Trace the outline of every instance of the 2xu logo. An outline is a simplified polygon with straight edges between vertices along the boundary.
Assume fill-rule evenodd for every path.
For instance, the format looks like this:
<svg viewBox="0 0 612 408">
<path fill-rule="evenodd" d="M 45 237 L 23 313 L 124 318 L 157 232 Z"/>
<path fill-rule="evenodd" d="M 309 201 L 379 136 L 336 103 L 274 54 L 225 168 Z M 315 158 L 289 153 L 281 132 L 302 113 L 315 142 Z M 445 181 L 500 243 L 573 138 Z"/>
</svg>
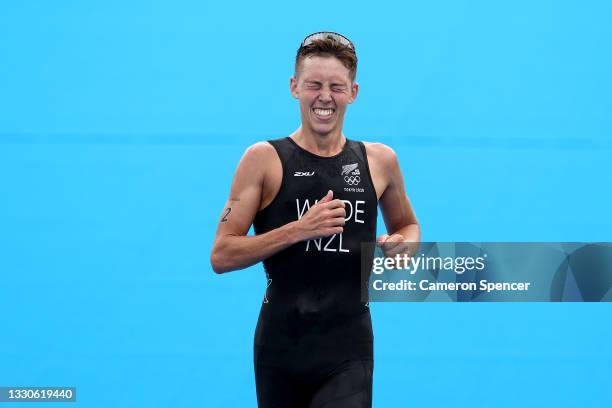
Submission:
<svg viewBox="0 0 612 408">
<path fill-rule="evenodd" d="M 294 174 L 294 176 L 311 176 L 315 174 L 315 172 L 314 171 L 310 172 L 304 172 L 296 171 Z"/>
</svg>

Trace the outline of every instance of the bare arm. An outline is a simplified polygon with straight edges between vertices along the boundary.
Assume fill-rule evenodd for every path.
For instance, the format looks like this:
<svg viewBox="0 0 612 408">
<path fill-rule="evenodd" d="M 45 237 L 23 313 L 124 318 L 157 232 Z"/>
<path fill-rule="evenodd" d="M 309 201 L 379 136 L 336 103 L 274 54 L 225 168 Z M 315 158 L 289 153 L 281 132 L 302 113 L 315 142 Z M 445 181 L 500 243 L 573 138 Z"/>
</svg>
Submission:
<svg viewBox="0 0 612 408">
<path fill-rule="evenodd" d="M 387 247 L 391 250 L 388 255 L 393 255 L 397 252 L 401 252 L 412 246 L 398 245 L 397 248 L 390 242 L 419 242 L 421 238 L 420 229 L 417 219 L 405 190 L 404 181 L 396 154 L 392 149 L 384 145 L 379 145 L 379 154 L 382 161 L 382 166 L 388 176 L 388 183 L 379 201 L 379 203 L 388 233 L 380 237 L 378 241 L 388 243 Z"/>
<path fill-rule="evenodd" d="M 252 236 L 246 235 L 260 206 L 264 182 L 265 170 L 264 164 L 279 158 L 268 143 L 262 142 L 249 147 L 243 156 L 235 173 L 229 198 L 221 214 L 211 254 L 211 266 L 217 274 L 245 268 L 263 260 L 297 242 L 321 236 L 326 236 L 342 232 L 344 221 L 344 203 L 339 200 L 332 200 L 330 193 L 312 208 L 300 219 L 263 234 Z"/>
</svg>

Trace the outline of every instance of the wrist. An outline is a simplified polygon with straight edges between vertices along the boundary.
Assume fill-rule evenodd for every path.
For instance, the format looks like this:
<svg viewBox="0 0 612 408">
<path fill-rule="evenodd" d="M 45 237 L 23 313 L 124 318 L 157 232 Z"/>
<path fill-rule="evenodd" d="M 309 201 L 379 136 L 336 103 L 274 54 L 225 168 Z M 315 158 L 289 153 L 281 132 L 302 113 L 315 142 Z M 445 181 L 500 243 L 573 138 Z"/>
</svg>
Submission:
<svg viewBox="0 0 612 408">
<path fill-rule="evenodd" d="M 294 221 L 292 222 L 291 222 L 286 225 L 287 229 L 287 240 L 290 244 L 294 244 L 303 240 L 302 236 L 302 232 L 300 228 L 299 227 L 299 221 Z"/>
</svg>

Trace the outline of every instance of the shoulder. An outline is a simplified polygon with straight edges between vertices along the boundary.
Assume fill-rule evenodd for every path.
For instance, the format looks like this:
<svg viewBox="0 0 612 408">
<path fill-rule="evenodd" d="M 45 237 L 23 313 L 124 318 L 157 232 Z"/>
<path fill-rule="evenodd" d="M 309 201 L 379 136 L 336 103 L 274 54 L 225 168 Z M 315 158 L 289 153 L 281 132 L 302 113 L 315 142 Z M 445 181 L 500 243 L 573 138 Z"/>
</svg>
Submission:
<svg viewBox="0 0 612 408">
<path fill-rule="evenodd" d="M 248 146 L 245 150 L 240 160 L 239 167 L 240 172 L 244 175 L 248 174 L 250 178 L 255 178 L 260 179 L 267 176 L 268 173 L 273 172 L 280 166 L 280 160 L 275 148 L 271 144 L 266 141 L 261 141 Z"/>
<path fill-rule="evenodd" d="M 391 167 L 397 164 L 398 161 L 396 152 L 390 147 L 382 143 L 376 142 L 368 142 L 364 141 L 363 143 L 365 147 L 367 156 L 370 161 L 374 161 L 378 166 L 385 167 Z"/>
<path fill-rule="evenodd" d="M 275 148 L 271 144 L 266 141 L 261 141 L 248 146 L 245 150 L 241 159 L 241 163 L 248 164 L 257 167 L 263 167 L 271 161 L 278 157 Z"/>
<path fill-rule="evenodd" d="M 265 141 L 260 141 L 247 147 L 245 150 L 243 157 L 246 157 L 254 159 L 260 159 L 268 157 L 275 154 L 275 150 L 273 146 L 269 142 Z"/>
</svg>

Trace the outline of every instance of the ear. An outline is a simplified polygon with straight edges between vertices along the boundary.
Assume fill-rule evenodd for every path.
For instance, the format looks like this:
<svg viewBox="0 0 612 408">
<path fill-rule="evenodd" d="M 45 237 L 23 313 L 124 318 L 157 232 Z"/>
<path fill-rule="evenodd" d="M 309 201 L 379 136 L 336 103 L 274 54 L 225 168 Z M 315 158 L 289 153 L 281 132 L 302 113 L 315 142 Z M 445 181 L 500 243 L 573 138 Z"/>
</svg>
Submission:
<svg viewBox="0 0 612 408">
<path fill-rule="evenodd" d="M 290 91 L 293 97 L 297 99 L 299 98 L 298 90 L 297 86 L 298 82 L 296 77 L 294 76 L 293 75 L 290 79 Z"/>
<path fill-rule="evenodd" d="M 355 81 L 351 87 L 351 95 L 349 99 L 349 104 L 354 102 L 358 94 L 359 88 L 359 84 L 356 82 Z"/>
</svg>

